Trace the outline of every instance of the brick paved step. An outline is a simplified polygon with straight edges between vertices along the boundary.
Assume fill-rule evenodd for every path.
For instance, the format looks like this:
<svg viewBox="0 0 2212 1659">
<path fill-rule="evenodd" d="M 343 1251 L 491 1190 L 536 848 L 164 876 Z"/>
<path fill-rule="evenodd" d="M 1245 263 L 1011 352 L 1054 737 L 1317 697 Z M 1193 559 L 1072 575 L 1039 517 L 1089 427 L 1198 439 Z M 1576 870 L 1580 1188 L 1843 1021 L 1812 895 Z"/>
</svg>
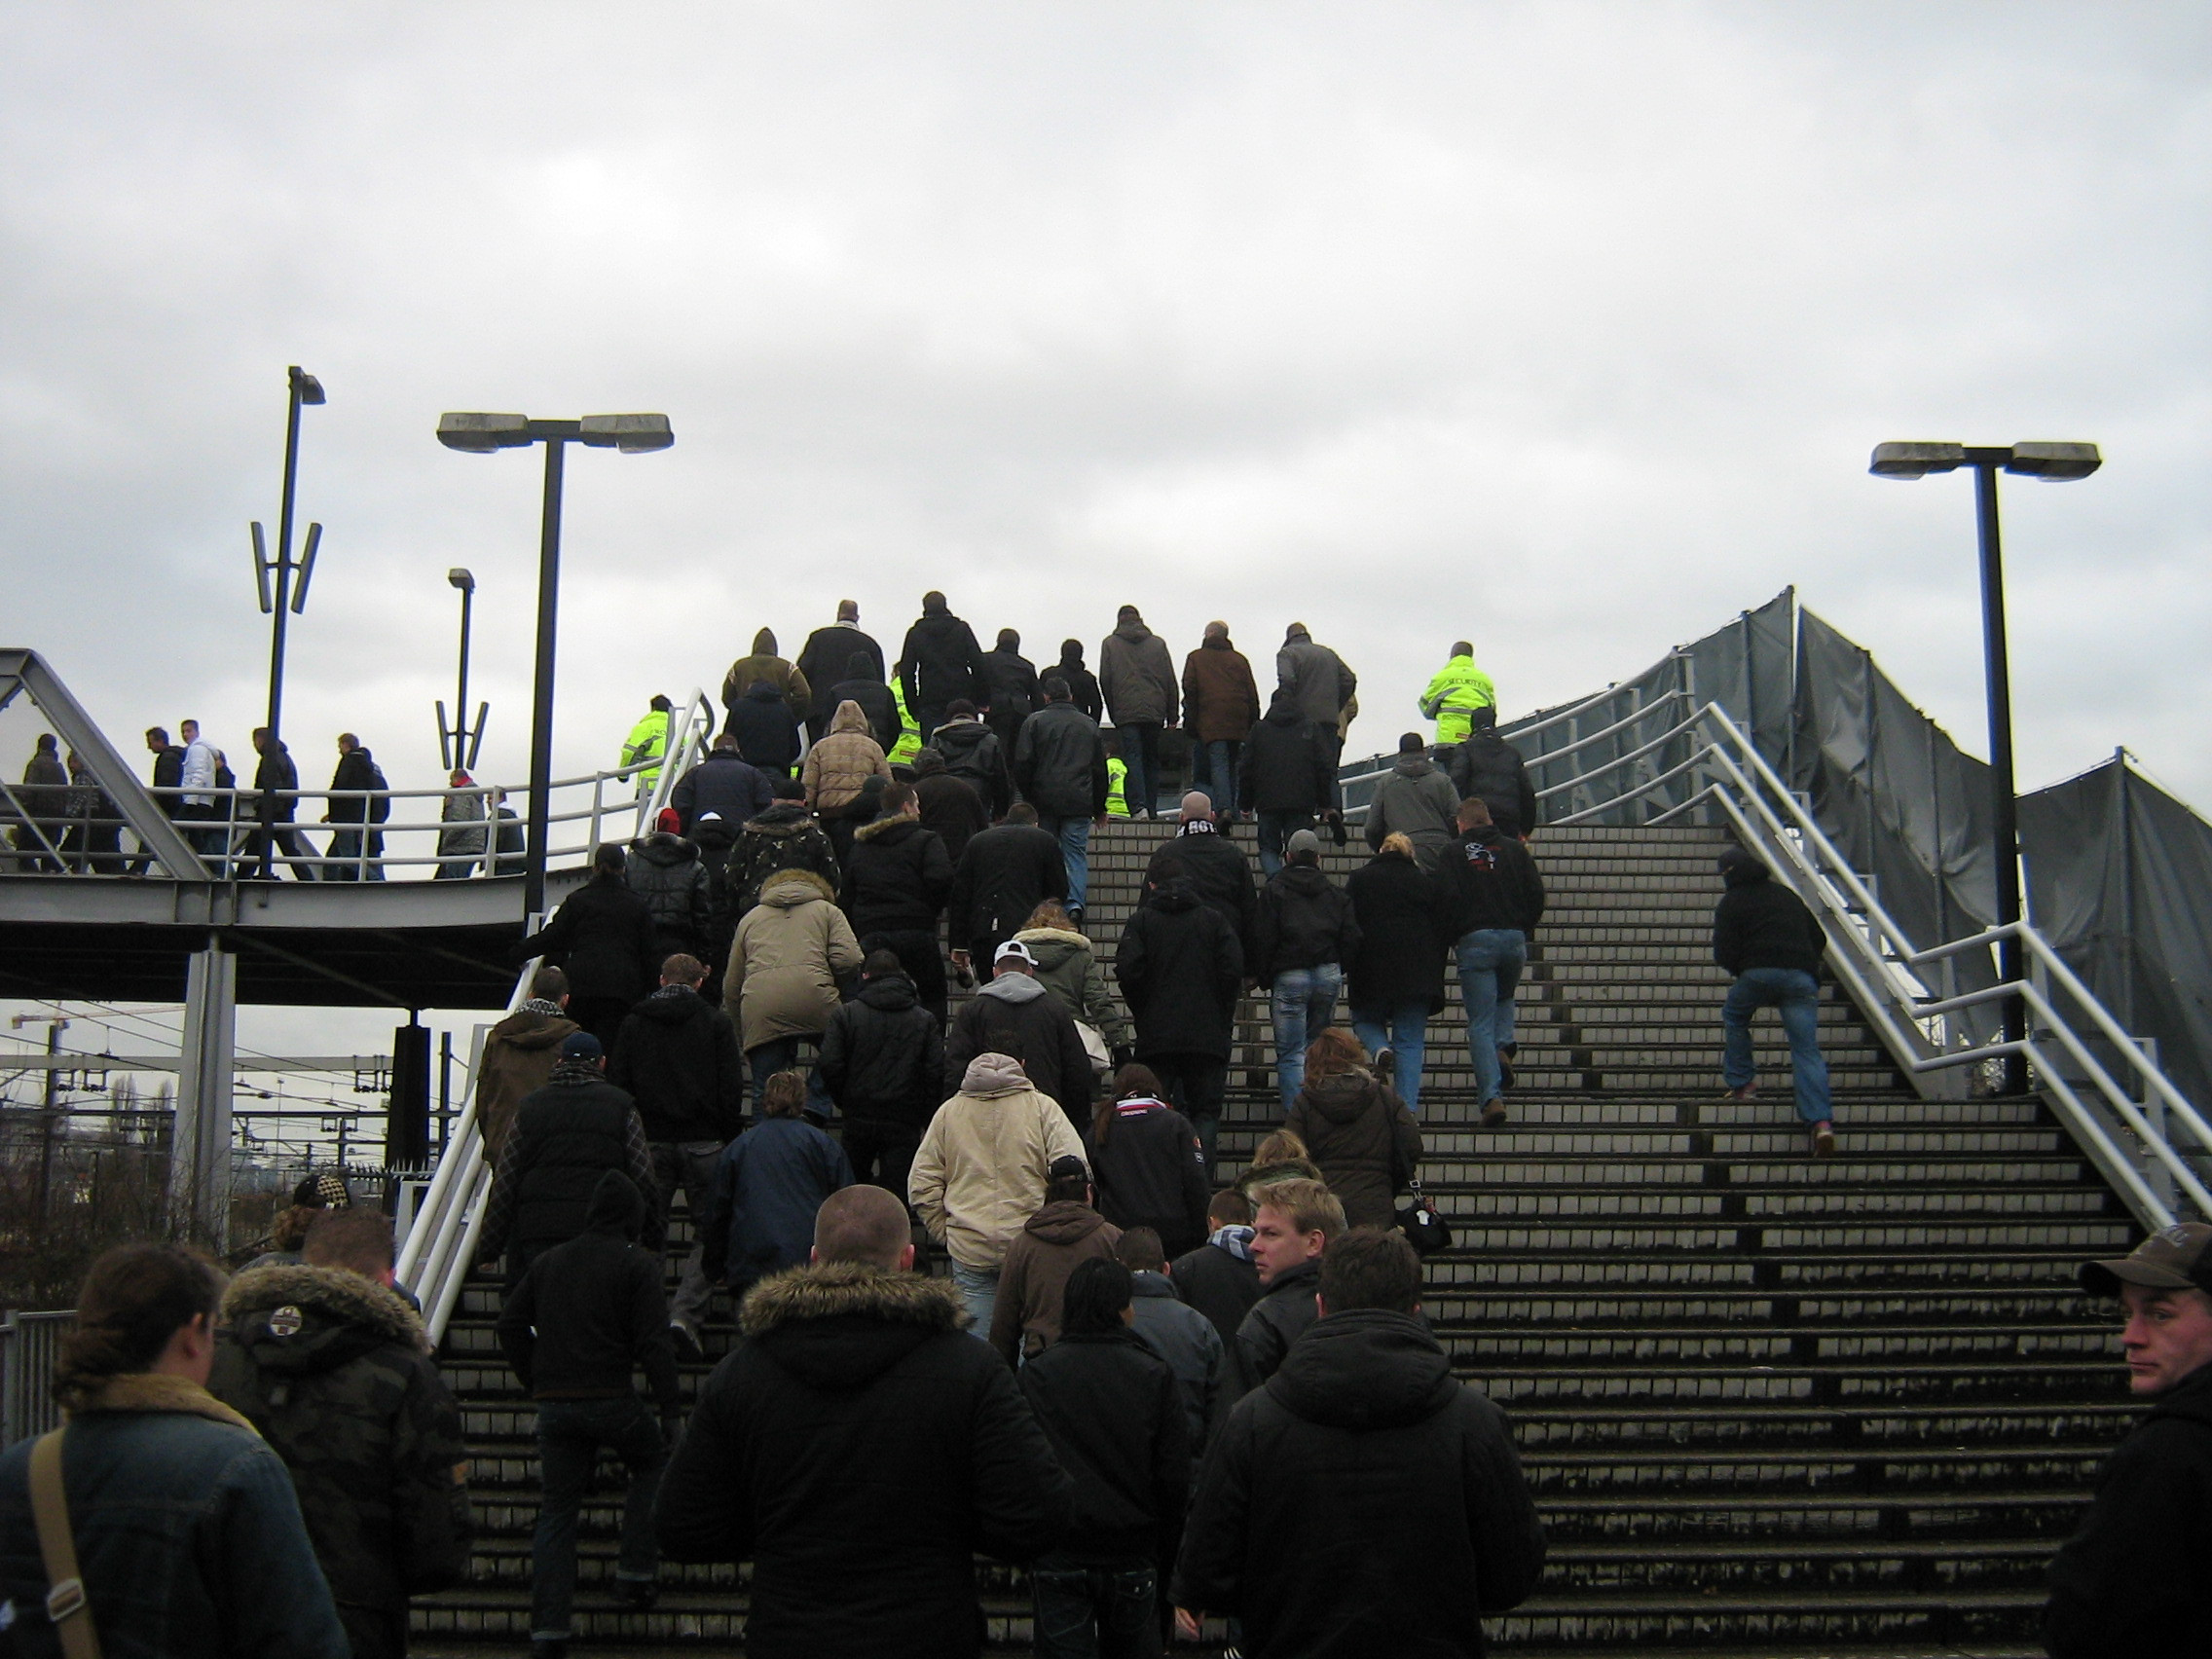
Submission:
<svg viewBox="0 0 2212 1659">
<path fill-rule="evenodd" d="M 1682 1364 L 1627 1367 L 1577 1366 L 1563 1358 L 1518 1361 L 1486 1356 L 1479 1368 L 1486 1391 L 1512 1412 L 1527 1404 L 1577 1401 L 1592 1405 L 1737 1403 L 1750 1410 L 1765 1403 L 1803 1406 L 1817 1401 L 1948 1408 L 2026 1402 L 2091 1402 L 2110 1397 L 2115 1367 L 2111 1358 L 2033 1360 L 1974 1359 L 1968 1365 L 1881 1360 L 1858 1364 Z"/>
<path fill-rule="evenodd" d="M 1863 1450 L 1878 1455 L 1898 1446 L 1939 1445 L 1962 1451 L 2018 1445 L 2046 1449 L 2055 1446 L 2108 1446 L 2118 1440 L 2140 1415 L 2140 1408 L 2125 1400 L 1991 1404 L 1958 1410 L 1879 1405 L 1781 1407 L 1749 1414 L 1732 1407 L 1671 1407 L 1660 1413 L 1646 1409 L 1581 1406 L 1570 1402 L 1525 1403 L 1515 1408 L 1510 1420 L 1525 1457 L 1564 1448 L 1670 1451 L 1685 1458 L 1715 1451 L 1759 1447 L 1788 1452 Z"/>
<path fill-rule="evenodd" d="M 1893 1360 L 1928 1366 L 1972 1367 L 1992 1360 L 2111 1361 L 2113 1346 L 2109 1328 L 2088 1324 L 1972 1322 L 1945 1326 L 1747 1327 L 1739 1323 L 1668 1323 L 1644 1327 L 1506 1327 L 1436 1316 L 1435 1332 L 1458 1364 L 1480 1377 L 1493 1376 L 1499 1366 L 1581 1364 L 1596 1369 L 1704 1364 L 1803 1366 L 1829 1363 L 1861 1366 Z"/>
</svg>

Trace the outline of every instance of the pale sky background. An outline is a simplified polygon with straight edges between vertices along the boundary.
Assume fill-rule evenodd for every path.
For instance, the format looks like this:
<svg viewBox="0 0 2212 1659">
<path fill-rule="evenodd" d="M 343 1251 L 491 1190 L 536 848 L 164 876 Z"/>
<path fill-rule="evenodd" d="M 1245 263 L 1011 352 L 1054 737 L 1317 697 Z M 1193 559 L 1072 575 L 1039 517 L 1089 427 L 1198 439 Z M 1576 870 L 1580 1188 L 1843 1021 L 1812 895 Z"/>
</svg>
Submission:
<svg viewBox="0 0 2212 1659">
<path fill-rule="evenodd" d="M 1355 753 L 1389 747 L 1453 638 L 1472 636 L 1509 715 L 1618 680 L 1791 582 L 1975 753 L 1984 750 L 1971 484 L 1870 479 L 1866 452 L 1883 438 L 2096 440 L 2107 468 L 2081 485 L 2008 484 L 2006 525 L 2023 787 L 2053 781 L 2126 746 L 2186 799 L 2212 803 L 2207 345 L 2212 245 L 2212 9 L 2196 4 L 1063 4 L 0 6 L 0 642 L 41 649 L 115 737 L 196 713 L 237 758 L 265 693 L 267 624 L 254 608 L 244 523 L 276 518 L 286 362 L 319 375 L 331 401 L 305 414 L 300 516 L 326 524 L 322 565 L 291 656 L 285 727 L 313 784 L 338 728 L 358 729 L 397 785 L 434 782 L 433 697 L 451 696 L 455 563 L 480 578 L 477 682 L 494 706 L 484 775 L 523 770 L 539 475 L 535 453 L 463 458 L 434 442 L 441 409 L 669 413 L 678 447 L 649 458 L 576 451 L 570 463 L 558 766 L 608 765 L 647 694 L 712 683 L 765 622 L 790 650 L 848 594 L 891 647 L 937 585 L 984 639 L 1012 624 L 1041 661 L 1070 633 L 1091 647 L 1133 600 L 1180 658 L 1214 614 L 1260 662 L 1300 616 L 1363 676 Z"/>
</svg>

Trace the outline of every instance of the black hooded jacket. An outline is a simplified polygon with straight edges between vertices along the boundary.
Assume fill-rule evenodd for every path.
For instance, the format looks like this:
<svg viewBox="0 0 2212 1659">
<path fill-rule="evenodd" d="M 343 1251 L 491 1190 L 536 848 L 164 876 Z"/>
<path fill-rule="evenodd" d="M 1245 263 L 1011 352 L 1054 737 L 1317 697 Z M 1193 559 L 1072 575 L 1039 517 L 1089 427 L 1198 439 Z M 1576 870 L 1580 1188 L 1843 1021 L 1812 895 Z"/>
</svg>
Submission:
<svg viewBox="0 0 2212 1659">
<path fill-rule="evenodd" d="M 1095 719 L 1065 700 L 1043 707 L 1023 722 L 1014 740 L 1014 773 L 1022 794 L 1043 815 L 1056 819 L 1095 818 L 1106 814 L 1111 779 L 1105 743 Z"/>
<path fill-rule="evenodd" d="M 920 1004 L 911 979 L 902 972 L 866 979 L 856 997 L 838 1006 L 823 1038 L 818 1067 L 835 1101 L 848 1120 L 886 1123 L 922 1131 L 947 1093 L 941 1086 L 943 1032 L 938 1017 Z"/>
<path fill-rule="evenodd" d="M 946 610 L 926 611 L 907 631 L 901 653 L 900 674 L 908 709 L 918 716 L 923 709 L 940 711 L 954 700 L 980 701 L 979 673 L 983 654 L 969 624 Z"/>
<path fill-rule="evenodd" d="M 594 1187 L 582 1234 L 538 1257 L 504 1305 L 496 1329 L 501 1348 L 522 1384 L 537 1399 L 630 1398 L 633 1371 L 641 1367 L 663 1415 L 681 1408 L 681 1396 L 659 1254 L 636 1242 L 650 1206 L 634 1183 L 618 1170 L 608 1170 Z"/>
<path fill-rule="evenodd" d="M 1348 895 L 1313 865 L 1294 864 L 1284 866 L 1262 888 L 1256 904 L 1252 931 L 1253 952 L 1248 968 L 1251 976 L 1265 986 L 1283 972 L 1352 960 L 1359 950 L 1361 936 Z"/>
<path fill-rule="evenodd" d="M 1526 834 L 1540 826 L 1540 804 L 1519 750 L 1491 729 L 1476 730 L 1446 754 L 1444 760 L 1447 775 L 1461 798 L 1483 798 L 1498 828 L 1509 834 Z"/>
<path fill-rule="evenodd" d="M 652 911 L 619 875 L 599 874 L 563 901 L 549 924 L 515 946 L 514 959 L 519 965 L 540 955 L 567 972 L 571 997 L 577 1000 L 610 998 L 633 1002 L 646 995 L 657 979 L 662 958 Z"/>
<path fill-rule="evenodd" d="M 1249 862 L 1233 840 L 1203 822 L 1181 824 L 1175 835 L 1161 844 L 1149 860 L 1145 875 L 1146 888 L 1159 892 L 1174 874 L 1187 878 L 1195 896 L 1214 908 L 1234 930 L 1240 947 L 1249 954 L 1257 895 Z"/>
<path fill-rule="evenodd" d="M 939 726 L 926 744 L 943 756 L 947 772 L 976 790 L 995 818 L 1003 816 L 1013 797 L 1010 759 L 996 732 L 987 724 L 976 719 L 959 719 Z"/>
<path fill-rule="evenodd" d="M 1010 823 L 980 831 L 970 839 L 957 862 L 948 899 L 949 937 L 955 947 L 966 948 L 971 940 L 1004 941 L 1028 924 L 1028 919 L 1041 902 L 1066 898 L 1066 865 L 1056 838 L 1039 828 Z M 977 963 L 978 973 L 988 974 L 992 964 Z"/>
<path fill-rule="evenodd" d="M 623 1020 L 608 1067 L 608 1081 L 632 1096 L 650 1143 L 725 1142 L 738 1133 L 744 1094 L 742 1060 L 738 1039 L 727 1015 L 689 987 L 670 986 L 642 1001 Z"/>
<path fill-rule="evenodd" d="M 844 677 L 831 686 L 827 696 L 828 712 L 817 718 L 826 732 L 837 707 L 846 700 L 856 703 L 868 722 L 869 733 L 888 756 L 898 745 L 903 731 L 897 701 L 888 683 L 865 656 L 856 653 L 843 670 Z"/>
<path fill-rule="evenodd" d="M 660 1490 L 655 1525 L 661 1552 L 678 1561 L 754 1562 L 746 1647 L 753 1659 L 973 1659 L 984 1627 L 973 1570 L 977 1552 L 1022 1562 L 1053 1548 L 1068 1526 L 1071 1485 L 1002 1359 L 966 1330 L 970 1320 L 950 1282 L 852 1262 L 803 1267 L 756 1285 L 739 1309 L 740 1339 L 707 1381 Z"/>
<path fill-rule="evenodd" d="M 879 643 L 853 624 L 837 623 L 813 630 L 793 665 L 808 682 L 812 696 L 808 720 L 825 731 L 842 698 L 838 694 L 844 682 L 864 679 L 873 683 L 889 702 L 884 657 Z M 866 667 L 856 672 L 854 657 L 864 660 Z"/>
<path fill-rule="evenodd" d="M 2045 1635 L 2051 1659 L 2102 1659 L 2106 1656 L 2179 1656 L 2202 1654 L 2212 1624 L 2212 1576 L 2205 1571 L 2205 1550 L 2212 1537 L 2212 1365 L 2206 1365 L 2156 1399 L 2150 1412 L 2113 1452 L 2098 1476 L 2095 1497 L 2077 1530 L 2051 1562 Z"/>
<path fill-rule="evenodd" d="M 953 866 L 940 838 L 912 820 L 896 817 L 876 820 L 857 830 L 838 899 L 856 935 L 863 938 L 877 932 L 935 931 L 952 885 Z"/>
<path fill-rule="evenodd" d="M 1006 720 L 1016 723 L 1043 705 L 1039 677 L 1033 664 L 1014 647 L 1004 644 L 980 656 L 978 675 L 982 694 L 977 705 L 987 710 L 994 725 Z"/>
<path fill-rule="evenodd" d="M 1285 1127 L 1304 1141 L 1330 1190 L 1343 1202 L 1347 1226 L 1387 1228 L 1392 1224 L 1395 1195 L 1406 1188 L 1418 1171 L 1423 1144 L 1418 1124 L 1399 1096 L 1364 1067 L 1354 1067 L 1317 1080 L 1309 1077 L 1287 1115 Z"/>
<path fill-rule="evenodd" d="M 1437 878 L 1424 873 L 1414 860 L 1381 853 L 1349 877 L 1346 888 L 1361 935 L 1358 951 L 1346 963 L 1350 1003 L 1355 1010 L 1380 1012 L 1415 1002 L 1425 1002 L 1432 1015 L 1445 1008 L 1445 961 L 1454 939 L 1450 899 Z"/>
<path fill-rule="evenodd" d="M 1545 909 L 1546 894 L 1541 875 L 1524 844 L 1493 826 L 1487 826 L 1457 834 L 1441 856 L 1436 875 L 1452 905 L 1449 931 L 1456 936 L 1473 930 L 1517 930 L 1531 937 Z"/>
<path fill-rule="evenodd" d="M 772 774 L 785 775 L 798 757 L 801 746 L 798 722 L 793 716 L 783 688 L 771 681 L 756 681 L 729 709 L 725 730 L 737 743 L 740 756 L 750 765 Z"/>
<path fill-rule="evenodd" d="M 1063 642 L 1061 658 L 1047 674 L 1055 674 L 1069 683 L 1071 704 L 1096 724 L 1102 720 L 1104 713 L 1102 691 L 1094 675 L 1085 664 L 1085 646 L 1078 641 Z"/>
<path fill-rule="evenodd" d="M 645 904 L 654 921 L 660 957 L 679 952 L 703 955 L 714 922 L 713 882 L 695 842 L 661 830 L 630 845 L 625 870 L 625 883 Z"/>
<path fill-rule="evenodd" d="M 1307 722 L 1295 696 L 1286 690 L 1277 690 L 1267 713 L 1248 734 L 1239 763 L 1238 801 L 1258 811 L 1317 815 L 1329 809 L 1333 751 L 1323 747 L 1317 728 Z"/>
<path fill-rule="evenodd" d="M 1449 1358 L 1416 1316 L 1358 1309 L 1321 1319 L 1299 1343 L 1265 1388 L 1244 1398 L 1231 1413 L 1199 1478 L 1172 1583 L 1174 1604 L 1242 1617 L 1245 1652 L 1257 1659 L 1368 1659 L 1376 1655 L 1481 1656 L 1487 1650 L 1480 1618 L 1515 1607 L 1535 1588 L 1545 1554 L 1543 1531 L 1500 1410 L 1452 1376 Z"/>
<path fill-rule="evenodd" d="M 1714 959 L 1732 976 L 1756 968 L 1776 968 L 1818 975 L 1826 940 L 1821 927 L 1801 900 L 1787 885 L 1774 881 L 1763 866 L 1746 860 L 1724 869 L 1727 890 L 1715 907 L 1713 934 Z"/>
<path fill-rule="evenodd" d="M 1170 1259 L 1204 1242 L 1211 1187 L 1196 1128 L 1186 1117 L 1163 1102 L 1139 1097 L 1117 1103 L 1101 1124 L 1085 1124 L 1085 1139 L 1090 1155 L 1098 1212 L 1124 1232 L 1139 1227 L 1152 1227 L 1160 1235 L 1163 1251 Z"/>
<path fill-rule="evenodd" d="M 1002 1053 L 1020 1061 L 1034 1088 L 1057 1101 L 1078 1132 L 1088 1123 L 1093 1092 L 1092 1072 L 1087 1051 L 1066 1008 L 1042 982 L 1026 973 L 990 978 L 955 1014 L 944 1049 L 943 1097 L 958 1091 L 969 1065 L 981 1053 Z"/>
<path fill-rule="evenodd" d="M 1111 1332 L 1064 1333 L 1020 1368 L 1020 1389 L 1075 1487 L 1070 1540 L 1054 1558 L 1084 1565 L 1124 1564 L 1133 1559 L 1150 1564 L 1181 1519 L 1192 1471 L 1192 1446 L 1180 1389 L 1168 1365 L 1131 1329 L 1118 1328 Z"/>
<path fill-rule="evenodd" d="M 457 1473 L 467 1457 L 459 1408 L 430 1358 L 421 1319 L 396 1293 L 371 1279 L 343 1270 L 302 1265 L 250 1270 L 230 1281 L 208 1391 L 251 1420 L 291 1470 L 302 1513 L 335 1601 L 345 1604 L 403 1613 L 407 1598 L 455 1586 L 466 1578 L 471 1519 L 467 1489 Z"/>
<path fill-rule="evenodd" d="M 1218 911 L 1198 897 L 1188 878 L 1177 871 L 1129 917 L 1116 954 L 1116 977 L 1136 1027 L 1136 1057 L 1144 1061 L 1156 1055 L 1186 1055 L 1227 1059 L 1231 1052 L 1235 1008 L 1242 987 L 1243 956 L 1236 933 Z"/>
</svg>

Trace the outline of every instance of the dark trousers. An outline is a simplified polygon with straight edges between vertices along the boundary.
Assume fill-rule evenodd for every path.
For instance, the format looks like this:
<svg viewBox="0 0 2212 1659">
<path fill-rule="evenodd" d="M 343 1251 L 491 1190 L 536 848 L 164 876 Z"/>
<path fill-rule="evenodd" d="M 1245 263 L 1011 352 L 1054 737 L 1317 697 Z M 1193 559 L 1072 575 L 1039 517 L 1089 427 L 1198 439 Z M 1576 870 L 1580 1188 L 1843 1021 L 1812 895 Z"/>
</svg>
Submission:
<svg viewBox="0 0 2212 1659">
<path fill-rule="evenodd" d="M 862 936 L 858 941 L 864 953 L 880 948 L 893 951 L 914 984 L 919 1001 L 933 1013 L 941 1024 L 947 1017 L 948 998 L 944 960 L 935 930 L 872 931 Z"/>
<path fill-rule="evenodd" d="M 278 853 L 295 862 L 289 866 L 293 876 L 303 882 L 317 879 L 318 864 L 317 855 L 299 830 L 289 822 L 258 825 L 249 835 L 243 862 L 245 873 L 253 878 L 276 878 L 275 866 Z"/>
<path fill-rule="evenodd" d="M 636 1003 L 632 999 L 603 996 L 571 996 L 566 1012 L 585 1032 L 597 1038 L 608 1054 L 611 1055 L 622 1022 Z"/>
<path fill-rule="evenodd" d="M 1034 1617 L 1034 1650 L 1039 1659 L 1159 1659 L 1164 1650 L 1157 1615 L 1158 1574 L 1153 1562 L 1138 1557 L 1103 1566 L 1054 1565 L 1060 1558 L 1049 1556 L 1030 1569 Z"/>
<path fill-rule="evenodd" d="M 857 1183 L 878 1185 L 906 1202 L 910 1166 L 919 1145 L 920 1131 L 909 1124 L 848 1118 L 843 1128 L 842 1145 Z"/>
<path fill-rule="evenodd" d="M 410 1614 L 404 1604 L 395 1609 L 376 1608 L 342 1602 L 337 1604 L 338 1616 L 350 1642 L 352 1659 L 405 1659 Z"/>
<path fill-rule="evenodd" d="M 1226 1091 L 1227 1059 L 1194 1054 L 1154 1054 L 1143 1060 L 1161 1082 L 1162 1096 L 1189 1119 L 1198 1134 L 1209 1173 L 1214 1169 L 1216 1138 Z"/>
<path fill-rule="evenodd" d="M 760 1107 L 767 1080 L 779 1071 L 804 1070 L 807 1099 L 802 1109 L 828 1121 L 836 1109 L 817 1066 L 802 1057 L 802 1045 L 819 1052 L 820 1037 L 785 1036 L 746 1051 L 746 1057 L 752 1080 L 752 1100 L 756 1113 Z"/>
<path fill-rule="evenodd" d="M 670 1304 L 670 1320 L 696 1335 L 709 1313 L 712 1292 L 703 1272 L 705 1229 L 723 1146 L 711 1140 L 680 1143 L 651 1142 L 649 1148 L 657 1192 L 656 1197 L 664 1218 L 671 1218 L 674 1198 L 679 1191 L 683 1193 L 694 1239 L 685 1259 L 678 1290 Z"/>
<path fill-rule="evenodd" d="M 540 1400 L 537 1404 L 537 1441 L 541 1462 L 542 1501 L 533 1543 L 532 1639 L 568 1639 L 576 1574 L 577 1516 L 603 1446 L 612 1451 L 628 1471 L 616 1578 L 650 1583 L 657 1577 L 657 1556 L 652 1527 L 652 1508 L 670 1452 L 658 1424 L 642 1400 L 635 1396 L 597 1400 Z"/>
<path fill-rule="evenodd" d="M 1124 796 L 1132 816 L 1156 816 L 1160 784 L 1160 738 L 1162 727 L 1159 722 L 1117 722 L 1116 729 L 1120 736 L 1120 756 L 1127 769 L 1124 785 Z"/>
</svg>

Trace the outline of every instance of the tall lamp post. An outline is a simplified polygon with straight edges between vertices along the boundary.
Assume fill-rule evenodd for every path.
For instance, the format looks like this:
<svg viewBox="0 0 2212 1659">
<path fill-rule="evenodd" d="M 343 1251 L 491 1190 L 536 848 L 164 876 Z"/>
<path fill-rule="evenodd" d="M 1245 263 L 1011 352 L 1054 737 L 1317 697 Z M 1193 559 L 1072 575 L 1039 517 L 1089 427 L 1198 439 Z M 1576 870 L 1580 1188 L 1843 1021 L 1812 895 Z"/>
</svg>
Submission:
<svg viewBox="0 0 2212 1659">
<path fill-rule="evenodd" d="M 525 915 L 542 914 L 549 837 L 549 802 L 560 531 L 565 448 L 570 441 L 630 454 L 667 449 L 675 442 L 669 421 L 664 414 L 601 415 L 572 420 L 535 420 L 519 414 L 447 413 L 440 417 L 436 435 L 447 447 L 476 455 L 543 442 L 546 448 L 541 532 L 525 876 Z"/>
<path fill-rule="evenodd" d="M 441 746 L 441 764 L 449 772 L 460 768 L 475 768 L 488 714 L 488 701 L 480 702 L 472 732 L 467 719 L 467 700 L 473 594 L 477 585 L 470 570 L 456 567 L 448 571 L 448 583 L 461 593 L 461 606 L 458 688 L 452 727 L 448 727 L 446 708 L 441 699 L 436 705 Z"/>
<path fill-rule="evenodd" d="M 2094 443 L 2032 442 L 2004 447 L 1894 441 L 1876 446 L 1869 470 L 1879 477 L 1911 480 L 1968 465 L 1974 469 L 1982 603 L 1996 877 L 1996 922 L 2000 927 L 2019 923 L 2022 911 L 2016 796 L 1997 486 L 1998 470 L 2056 482 L 2085 478 L 2098 469 L 2102 459 Z M 2021 1045 L 2027 1036 L 2025 1002 L 2016 995 L 2003 999 L 2003 1040 L 2009 1045 Z M 2026 1052 L 2015 1046 L 2004 1055 L 2003 1089 L 2006 1094 L 2025 1094 L 2028 1085 Z M 2024 977 L 2024 953 L 2017 937 L 2008 937 L 1999 944 L 1999 969 L 2005 981 L 2018 983 Z"/>
<path fill-rule="evenodd" d="M 319 381 L 294 364 L 287 368 L 288 386 L 287 428 L 276 555 L 271 560 L 266 550 L 262 524 L 253 522 L 250 528 L 261 611 L 274 616 L 271 671 L 266 723 L 273 739 L 279 735 L 288 615 L 303 613 L 322 528 L 319 523 L 310 525 L 302 558 L 295 564 L 291 556 L 301 407 L 324 405 L 327 397 Z M 295 571 L 299 576 L 296 592 L 291 584 Z"/>
</svg>

